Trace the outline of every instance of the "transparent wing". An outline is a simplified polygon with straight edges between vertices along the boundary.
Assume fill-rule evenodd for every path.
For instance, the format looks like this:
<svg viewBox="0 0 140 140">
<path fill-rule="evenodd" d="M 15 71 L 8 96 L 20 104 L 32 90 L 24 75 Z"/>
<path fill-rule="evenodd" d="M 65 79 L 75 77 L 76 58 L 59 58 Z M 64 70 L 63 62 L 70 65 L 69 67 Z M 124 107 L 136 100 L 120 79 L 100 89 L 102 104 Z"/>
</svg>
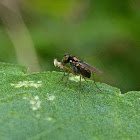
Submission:
<svg viewBox="0 0 140 140">
<path fill-rule="evenodd" d="M 85 69 L 89 69 L 89 70 L 98 74 L 102 74 L 104 72 L 100 70 L 95 67 L 94 67 L 90 65 L 85 62 L 80 62 L 79 64 L 83 67 L 87 68 Z"/>
</svg>

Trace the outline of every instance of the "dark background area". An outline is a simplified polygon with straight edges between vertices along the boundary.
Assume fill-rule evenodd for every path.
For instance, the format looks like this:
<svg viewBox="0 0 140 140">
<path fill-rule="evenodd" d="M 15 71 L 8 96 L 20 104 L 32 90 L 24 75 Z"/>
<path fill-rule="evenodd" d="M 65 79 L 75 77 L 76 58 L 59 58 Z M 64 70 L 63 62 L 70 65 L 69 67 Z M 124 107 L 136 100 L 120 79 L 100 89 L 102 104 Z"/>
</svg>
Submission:
<svg viewBox="0 0 140 140">
<path fill-rule="evenodd" d="M 97 81 L 103 82 L 119 88 L 121 89 L 122 93 L 133 90 L 140 90 L 140 0 L 116 0 L 118 1 L 110 0 L 45 0 L 6 0 L 0 2 L 0 61 L 3 62 L 24 65 L 28 67 L 30 72 L 49 71 L 60 71 L 59 68 L 54 67 L 53 63 L 53 59 L 56 58 L 61 61 L 65 53 L 78 56 L 80 58 L 84 61 L 104 71 L 104 75 L 96 75 Z"/>
</svg>

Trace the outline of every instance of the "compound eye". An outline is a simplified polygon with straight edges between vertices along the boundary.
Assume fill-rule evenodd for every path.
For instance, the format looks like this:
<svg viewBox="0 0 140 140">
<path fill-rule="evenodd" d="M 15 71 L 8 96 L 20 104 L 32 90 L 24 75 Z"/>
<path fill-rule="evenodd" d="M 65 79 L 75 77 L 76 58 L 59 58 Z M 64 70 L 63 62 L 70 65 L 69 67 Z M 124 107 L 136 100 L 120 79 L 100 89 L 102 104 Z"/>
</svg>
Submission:
<svg viewBox="0 0 140 140">
<path fill-rule="evenodd" d="M 69 57 L 69 55 L 67 54 L 64 55 L 65 57 Z"/>
<path fill-rule="evenodd" d="M 64 61 L 67 61 L 68 60 L 68 56 L 65 56 L 64 59 Z"/>
<path fill-rule="evenodd" d="M 68 60 L 69 56 L 68 54 L 63 55 L 65 56 L 64 59 L 65 61 Z"/>
<path fill-rule="evenodd" d="M 64 55 L 64 57 L 62 61 L 64 62 L 62 63 L 69 63 L 69 55 L 65 54 L 67 55 Z"/>
</svg>

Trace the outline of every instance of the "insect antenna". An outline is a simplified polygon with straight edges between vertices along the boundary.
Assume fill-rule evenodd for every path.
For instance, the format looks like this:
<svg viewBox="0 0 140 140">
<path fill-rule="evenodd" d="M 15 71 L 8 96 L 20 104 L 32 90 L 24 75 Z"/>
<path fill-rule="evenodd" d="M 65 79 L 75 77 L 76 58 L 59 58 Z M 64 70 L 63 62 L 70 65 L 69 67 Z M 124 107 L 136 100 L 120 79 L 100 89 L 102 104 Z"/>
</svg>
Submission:
<svg viewBox="0 0 140 140">
<path fill-rule="evenodd" d="M 64 55 L 64 53 L 55 53 L 58 55 Z"/>
</svg>

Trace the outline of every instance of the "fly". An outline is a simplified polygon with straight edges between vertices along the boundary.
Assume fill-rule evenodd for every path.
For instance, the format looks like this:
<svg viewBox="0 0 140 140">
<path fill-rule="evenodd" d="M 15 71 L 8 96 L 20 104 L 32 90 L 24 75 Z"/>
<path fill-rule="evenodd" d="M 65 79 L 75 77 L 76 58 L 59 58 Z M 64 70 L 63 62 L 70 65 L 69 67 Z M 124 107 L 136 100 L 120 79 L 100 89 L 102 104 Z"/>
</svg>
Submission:
<svg viewBox="0 0 140 140">
<path fill-rule="evenodd" d="M 67 83 L 66 81 L 65 87 L 67 86 L 69 75 L 69 73 L 71 73 L 75 75 L 80 76 L 80 83 L 79 85 L 81 91 L 81 80 L 82 76 L 85 80 L 85 78 L 91 78 L 91 74 L 93 74 L 93 78 L 95 86 L 102 92 L 98 87 L 96 84 L 94 77 L 94 73 L 100 74 L 104 73 L 103 72 L 95 67 L 94 67 L 90 65 L 85 62 L 81 61 L 78 57 L 74 56 L 72 56 L 67 54 L 65 55 L 64 56 L 64 57 L 61 62 L 58 62 L 55 58 L 54 63 L 54 65 L 59 67 L 64 70 L 64 76 L 61 78 L 63 79 L 65 75 L 65 71 L 67 70 L 68 72 Z M 69 68 L 65 66 L 67 65 L 65 64 L 68 64 L 69 62 L 70 66 Z M 81 99 L 80 95 L 80 91 L 79 94 L 79 99 Z"/>
</svg>

